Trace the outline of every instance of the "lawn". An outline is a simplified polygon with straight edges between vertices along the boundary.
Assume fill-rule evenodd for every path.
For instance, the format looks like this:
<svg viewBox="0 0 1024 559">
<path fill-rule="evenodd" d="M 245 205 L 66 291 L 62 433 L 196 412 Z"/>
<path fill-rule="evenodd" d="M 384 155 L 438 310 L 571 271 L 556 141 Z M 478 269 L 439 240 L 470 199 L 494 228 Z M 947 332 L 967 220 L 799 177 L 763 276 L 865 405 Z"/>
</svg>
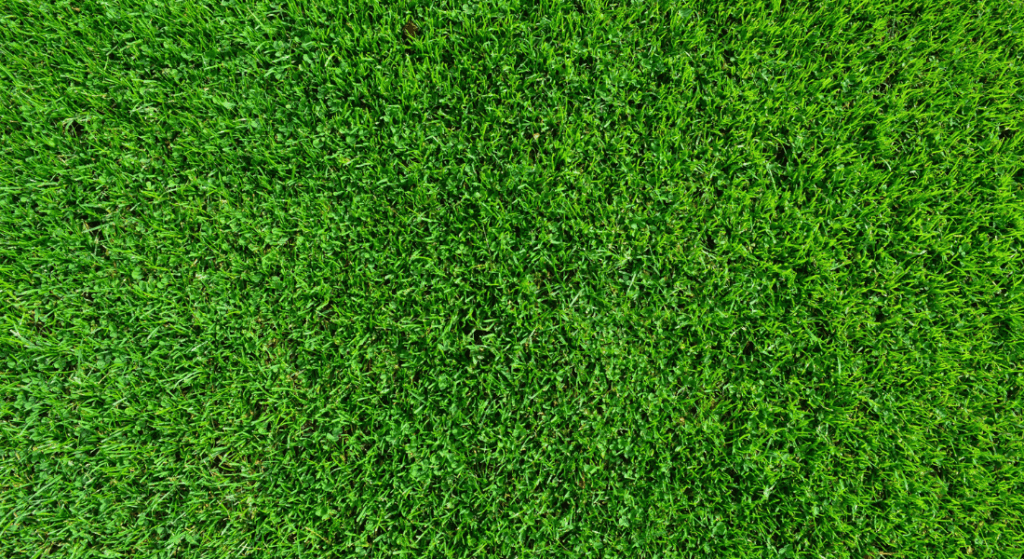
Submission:
<svg viewBox="0 0 1024 559">
<path fill-rule="evenodd" d="M 185 558 L 516 557 L 1020 558 L 1024 553 L 1024 6 L 1020 0 L 703 1 L 503 0 L 483 1 L 6 0 L 0 11 L 0 556 Z"/>
</svg>

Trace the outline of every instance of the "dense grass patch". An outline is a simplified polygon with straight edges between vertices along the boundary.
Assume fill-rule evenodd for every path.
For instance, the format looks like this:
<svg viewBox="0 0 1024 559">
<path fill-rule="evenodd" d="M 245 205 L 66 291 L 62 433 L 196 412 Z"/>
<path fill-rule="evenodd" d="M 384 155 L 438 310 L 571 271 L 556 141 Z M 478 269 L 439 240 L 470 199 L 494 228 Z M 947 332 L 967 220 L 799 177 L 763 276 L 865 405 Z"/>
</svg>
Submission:
<svg viewBox="0 0 1024 559">
<path fill-rule="evenodd" d="M 6 557 L 885 557 L 1020 557 L 1024 550 L 1024 133 L 1024 8 L 1019 1 L 696 2 L 674 1 L 307 2 L 6 0 L 0 16 L 0 555 Z"/>
</svg>

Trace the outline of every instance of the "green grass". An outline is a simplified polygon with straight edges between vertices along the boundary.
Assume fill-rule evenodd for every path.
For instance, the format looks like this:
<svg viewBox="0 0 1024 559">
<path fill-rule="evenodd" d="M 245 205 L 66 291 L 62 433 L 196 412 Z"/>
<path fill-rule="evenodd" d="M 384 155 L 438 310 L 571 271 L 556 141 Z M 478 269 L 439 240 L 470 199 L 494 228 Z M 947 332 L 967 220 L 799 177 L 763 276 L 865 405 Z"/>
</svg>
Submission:
<svg viewBox="0 0 1024 559">
<path fill-rule="evenodd" d="M 1024 8 L 1020 1 L 697 2 L 568 0 L 463 2 L 5 1 L 0 20 L 0 557 L 790 557 L 795 558 L 1022 557 L 1024 542 Z"/>
</svg>

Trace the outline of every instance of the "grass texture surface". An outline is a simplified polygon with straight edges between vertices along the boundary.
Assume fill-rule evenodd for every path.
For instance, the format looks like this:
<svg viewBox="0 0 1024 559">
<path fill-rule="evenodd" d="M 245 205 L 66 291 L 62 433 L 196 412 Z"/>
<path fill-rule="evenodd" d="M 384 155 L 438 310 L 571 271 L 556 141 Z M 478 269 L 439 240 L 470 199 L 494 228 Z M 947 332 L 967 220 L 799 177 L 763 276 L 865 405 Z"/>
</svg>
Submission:
<svg viewBox="0 0 1024 559">
<path fill-rule="evenodd" d="M 353 2 L 6 0 L 0 14 L 0 557 L 426 557 L 767 557 L 790 558 L 1021 557 L 1024 551 L 1024 9 L 1018 0 L 773 2 L 547 0 Z"/>
</svg>

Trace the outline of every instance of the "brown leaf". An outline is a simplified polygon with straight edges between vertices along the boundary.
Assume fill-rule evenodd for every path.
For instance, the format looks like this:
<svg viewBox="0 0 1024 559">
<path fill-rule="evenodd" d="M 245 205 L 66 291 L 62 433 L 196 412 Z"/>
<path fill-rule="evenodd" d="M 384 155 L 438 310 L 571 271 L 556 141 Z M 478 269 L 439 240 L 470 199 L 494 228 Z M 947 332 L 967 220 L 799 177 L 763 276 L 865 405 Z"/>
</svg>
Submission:
<svg viewBox="0 0 1024 559">
<path fill-rule="evenodd" d="M 410 20 L 401 28 L 405 38 L 409 39 L 413 39 L 419 35 L 420 29 L 418 25 L 411 20 Z"/>
</svg>

